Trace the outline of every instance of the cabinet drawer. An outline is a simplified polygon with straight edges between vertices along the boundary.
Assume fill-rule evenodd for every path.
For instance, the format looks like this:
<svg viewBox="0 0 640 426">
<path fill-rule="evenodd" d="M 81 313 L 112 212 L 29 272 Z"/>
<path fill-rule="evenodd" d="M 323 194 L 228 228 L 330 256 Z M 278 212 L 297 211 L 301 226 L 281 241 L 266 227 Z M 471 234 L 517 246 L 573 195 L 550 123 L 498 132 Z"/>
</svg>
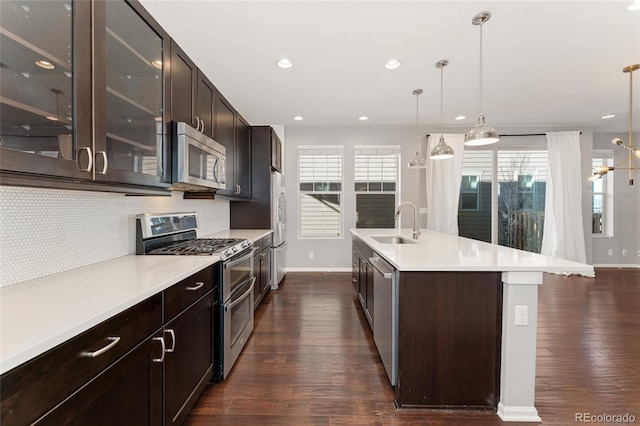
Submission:
<svg viewBox="0 0 640 426">
<path fill-rule="evenodd" d="M 216 281 L 214 274 L 214 269 L 212 265 L 192 275 L 169 288 L 164 291 L 164 319 L 165 323 L 171 320 L 186 308 L 205 294 L 213 289 Z"/>
<path fill-rule="evenodd" d="M 3 375 L 0 379 L 2 425 L 29 424 L 46 412 L 120 358 L 136 345 L 155 332 L 162 326 L 162 295 L 157 294 L 37 357 Z"/>
<path fill-rule="evenodd" d="M 262 245 L 263 249 L 265 249 L 271 246 L 273 241 L 273 234 L 270 234 L 262 238 Z"/>
</svg>

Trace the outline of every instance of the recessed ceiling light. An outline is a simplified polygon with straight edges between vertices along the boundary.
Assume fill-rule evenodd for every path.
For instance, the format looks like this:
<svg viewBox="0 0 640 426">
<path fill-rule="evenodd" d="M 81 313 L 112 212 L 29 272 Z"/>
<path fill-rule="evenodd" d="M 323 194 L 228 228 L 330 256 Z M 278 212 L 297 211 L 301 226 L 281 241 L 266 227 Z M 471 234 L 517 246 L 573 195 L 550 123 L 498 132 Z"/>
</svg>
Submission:
<svg viewBox="0 0 640 426">
<path fill-rule="evenodd" d="M 23 77 L 28 79 L 29 77 L 30 79 L 30 73 L 26 72 L 22 72 L 21 74 Z"/>
<path fill-rule="evenodd" d="M 459 115 L 455 117 L 454 118 L 454 119 L 460 121 L 458 120 L 462 120 L 466 119 L 466 116 L 464 115 Z"/>
<path fill-rule="evenodd" d="M 37 60 L 39 61 L 35 61 L 35 64 L 41 68 L 50 70 L 55 68 L 55 65 L 47 61 L 41 60 Z"/>
<path fill-rule="evenodd" d="M 29 12 L 30 10 L 29 6 L 28 6 L 24 4 L 20 6 L 22 7 L 21 8 L 26 12 Z"/>
<path fill-rule="evenodd" d="M 609 114 L 601 116 L 601 119 L 607 119 L 614 118 L 615 116 L 615 114 Z"/>
<path fill-rule="evenodd" d="M 53 121 L 58 121 L 58 118 L 53 116 L 46 116 L 46 119 Z"/>
<path fill-rule="evenodd" d="M 66 3 L 65 2 L 64 7 L 65 9 L 70 12 L 72 10 L 72 6 L 70 4 Z"/>
<path fill-rule="evenodd" d="M 299 116 L 295 116 L 294 119 L 294 120 L 298 121 L 302 121 L 303 119 L 303 117 L 298 115 Z"/>
<path fill-rule="evenodd" d="M 361 121 L 365 121 L 369 119 L 369 117 L 367 116 L 363 116 L 365 115 L 361 116 L 357 119 Z"/>
<path fill-rule="evenodd" d="M 158 69 L 162 69 L 162 66 L 163 64 L 161 60 L 154 60 L 151 62 L 152 66 L 153 66 Z"/>
<path fill-rule="evenodd" d="M 634 2 L 627 7 L 627 11 L 633 12 L 636 11 L 640 11 L 640 0 L 635 0 Z"/>
<path fill-rule="evenodd" d="M 279 67 L 285 69 L 292 67 L 293 63 L 287 58 L 283 58 L 277 61 L 278 68 Z"/>
<path fill-rule="evenodd" d="M 385 68 L 390 69 L 394 69 L 398 68 L 401 64 L 401 63 L 399 60 L 395 59 L 389 59 L 385 65 Z"/>
</svg>

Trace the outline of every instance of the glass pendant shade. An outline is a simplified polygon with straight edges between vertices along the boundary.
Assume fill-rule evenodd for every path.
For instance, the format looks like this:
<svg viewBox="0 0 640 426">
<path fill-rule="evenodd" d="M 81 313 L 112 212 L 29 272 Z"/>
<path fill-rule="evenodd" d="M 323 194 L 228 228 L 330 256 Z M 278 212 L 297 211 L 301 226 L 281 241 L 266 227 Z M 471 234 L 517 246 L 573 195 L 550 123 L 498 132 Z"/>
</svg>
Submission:
<svg viewBox="0 0 640 426">
<path fill-rule="evenodd" d="M 481 114 L 475 127 L 468 131 L 465 136 L 465 140 L 464 144 L 468 146 L 478 146 L 492 144 L 498 142 L 500 138 L 496 130 L 488 125 L 485 121 L 485 118 L 483 114 Z"/>
<path fill-rule="evenodd" d="M 431 159 L 446 159 L 454 157 L 454 150 L 448 145 L 446 143 L 443 136 L 441 135 L 437 144 L 431 151 L 430 156 Z"/>
</svg>

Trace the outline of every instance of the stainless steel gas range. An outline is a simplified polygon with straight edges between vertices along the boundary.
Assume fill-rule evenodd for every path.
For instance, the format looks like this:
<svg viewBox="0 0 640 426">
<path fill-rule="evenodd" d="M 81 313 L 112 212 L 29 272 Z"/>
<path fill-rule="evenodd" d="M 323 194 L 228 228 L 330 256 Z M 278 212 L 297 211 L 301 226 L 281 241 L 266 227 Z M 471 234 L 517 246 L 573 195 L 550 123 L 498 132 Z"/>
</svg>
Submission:
<svg viewBox="0 0 640 426">
<path fill-rule="evenodd" d="M 219 307 L 214 324 L 218 336 L 214 340 L 217 346 L 214 351 L 217 355 L 215 380 L 221 380 L 226 378 L 247 341 L 253 329 L 254 324 L 253 307 L 253 287 L 256 280 L 253 261 L 254 255 L 253 243 L 246 239 L 222 238 L 197 238 L 196 231 L 198 225 L 196 212 L 153 214 L 141 214 L 136 216 L 136 252 L 140 255 L 218 255 L 221 259 L 216 268 L 220 282 Z"/>
</svg>

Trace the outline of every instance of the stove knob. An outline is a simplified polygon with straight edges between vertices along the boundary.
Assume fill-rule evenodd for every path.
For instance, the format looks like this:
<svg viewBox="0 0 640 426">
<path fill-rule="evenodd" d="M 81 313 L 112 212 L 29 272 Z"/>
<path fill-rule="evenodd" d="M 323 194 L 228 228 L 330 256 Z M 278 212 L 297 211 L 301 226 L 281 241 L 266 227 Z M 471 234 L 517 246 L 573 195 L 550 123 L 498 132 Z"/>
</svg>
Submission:
<svg viewBox="0 0 640 426">
<path fill-rule="evenodd" d="M 233 252 L 231 249 L 228 249 L 224 251 L 225 255 L 230 256 L 234 253 Z"/>
<path fill-rule="evenodd" d="M 236 247 L 234 247 L 232 248 L 234 253 L 237 253 L 238 252 L 238 248 Z"/>
</svg>

